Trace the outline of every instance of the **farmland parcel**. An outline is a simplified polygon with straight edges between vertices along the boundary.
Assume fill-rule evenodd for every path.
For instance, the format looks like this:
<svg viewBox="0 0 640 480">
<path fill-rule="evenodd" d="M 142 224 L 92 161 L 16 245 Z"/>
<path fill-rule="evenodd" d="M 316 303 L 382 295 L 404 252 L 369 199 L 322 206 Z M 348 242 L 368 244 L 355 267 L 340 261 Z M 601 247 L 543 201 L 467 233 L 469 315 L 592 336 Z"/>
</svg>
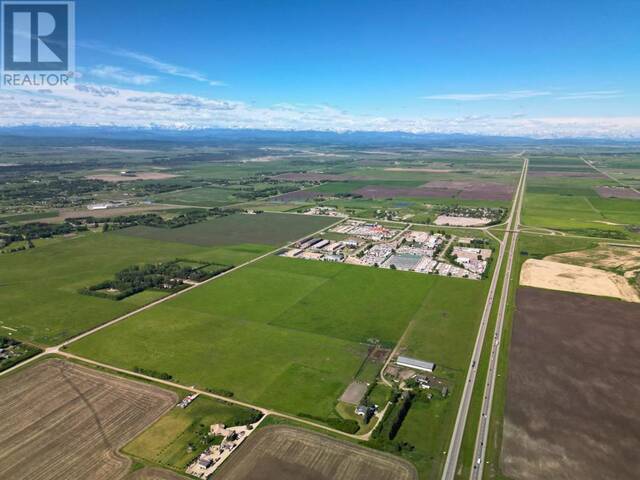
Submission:
<svg viewBox="0 0 640 480">
<path fill-rule="evenodd" d="M 0 380 L 0 418 L 12 420 L 4 422 L 0 434 L 0 477 L 7 480 L 30 479 L 65 480 L 69 479 L 106 480 L 122 478 L 129 469 L 131 461 L 117 453 L 117 449 L 141 431 L 175 403 L 176 397 L 170 392 L 143 384 L 99 373 L 84 367 L 60 360 L 48 360 Z"/>
<path fill-rule="evenodd" d="M 275 426 L 262 429 L 251 436 L 235 455 L 220 469 L 219 476 L 220 480 L 417 480 L 417 474 L 411 465 L 394 457 L 333 439 L 326 436 L 291 427 Z"/>
<path fill-rule="evenodd" d="M 520 288 L 517 293 L 517 308 L 511 344 L 501 464 L 503 473 L 516 480 L 577 479 L 591 480 L 606 478 L 625 480 L 636 479 L 640 464 L 637 453 L 640 448 L 640 410 L 638 406 L 640 359 L 640 308 L 637 304 L 531 288 Z"/>
</svg>

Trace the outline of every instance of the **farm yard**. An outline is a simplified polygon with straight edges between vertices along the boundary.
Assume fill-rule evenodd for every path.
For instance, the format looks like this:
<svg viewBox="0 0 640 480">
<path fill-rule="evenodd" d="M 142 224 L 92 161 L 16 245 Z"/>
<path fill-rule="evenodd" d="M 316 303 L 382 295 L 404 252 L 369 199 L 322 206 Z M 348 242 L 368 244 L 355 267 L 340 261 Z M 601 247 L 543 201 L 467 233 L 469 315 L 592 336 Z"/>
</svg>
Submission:
<svg viewBox="0 0 640 480">
<path fill-rule="evenodd" d="M 620 480 L 635 479 L 640 468 L 637 453 L 640 443 L 637 433 L 640 429 L 638 403 L 633 401 L 638 395 L 640 352 L 638 348 L 640 307 L 634 304 L 592 297 L 524 287 L 517 290 L 515 317 L 509 355 L 509 367 L 501 460 L 503 474 L 514 480 L 585 479 L 615 478 Z"/>
<path fill-rule="evenodd" d="M 417 472 L 409 463 L 395 457 L 331 438 L 327 436 L 288 426 L 270 426 L 261 429 L 251 436 L 233 457 L 223 465 L 216 477 L 222 480 L 377 480 L 418 480 Z"/>
<path fill-rule="evenodd" d="M 123 478 L 129 470 L 132 461 L 118 453 L 118 449 L 154 421 L 175 404 L 176 396 L 166 390 L 101 373 L 69 362 L 50 359 L 24 369 L 10 376 L 0 379 L 0 417 L 12 420 L 4 423 L 0 432 L 0 477 L 7 480 L 31 479 L 64 480 L 73 478 L 99 480 L 109 480 Z"/>
<path fill-rule="evenodd" d="M 255 421 L 257 412 L 211 399 L 206 397 L 200 396 L 185 408 L 173 408 L 147 429 L 140 435 L 123 447 L 122 452 L 137 459 L 167 468 L 177 472 L 184 473 L 189 464 L 215 440 L 208 435 L 211 424 L 242 425 Z"/>
</svg>

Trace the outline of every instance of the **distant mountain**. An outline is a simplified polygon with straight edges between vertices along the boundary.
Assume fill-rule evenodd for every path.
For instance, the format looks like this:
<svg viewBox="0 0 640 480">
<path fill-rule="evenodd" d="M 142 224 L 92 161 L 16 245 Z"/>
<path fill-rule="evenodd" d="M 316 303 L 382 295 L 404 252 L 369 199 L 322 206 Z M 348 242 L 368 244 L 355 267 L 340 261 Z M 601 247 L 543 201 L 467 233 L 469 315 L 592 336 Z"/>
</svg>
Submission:
<svg viewBox="0 0 640 480">
<path fill-rule="evenodd" d="M 274 130 L 246 129 L 204 129 L 176 130 L 153 128 L 77 127 L 72 126 L 50 127 L 23 126 L 0 128 L 0 146 L 23 145 L 64 145 L 118 143 L 168 143 L 223 144 L 241 143 L 272 144 L 307 144 L 353 146 L 494 146 L 569 146 L 620 145 L 640 146 L 640 141 L 584 138 L 538 139 L 523 137 L 489 136 L 458 134 L 425 133 L 417 134 L 399 131 L 395 132 L 379 132 L 357 131 L 349 132 Z"/>
</svg>

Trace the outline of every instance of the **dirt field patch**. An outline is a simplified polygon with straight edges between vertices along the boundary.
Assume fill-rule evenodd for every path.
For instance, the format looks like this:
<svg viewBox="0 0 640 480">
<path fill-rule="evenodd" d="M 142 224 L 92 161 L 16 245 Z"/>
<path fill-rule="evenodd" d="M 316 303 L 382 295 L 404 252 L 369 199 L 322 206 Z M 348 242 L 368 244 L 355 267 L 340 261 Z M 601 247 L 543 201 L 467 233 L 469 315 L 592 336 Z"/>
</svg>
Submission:
<svg viewBox="0 0 640 480">
<path fill-rule="evenodd" d="M 491 219 L 485 218 L 459 217 L 444 215 L 439 215 L 436 219 L 434 223 L 437 225 L 464 226 L 481 226 L 486 225 L 491 222 Z"/>
<path fill-rule="evenodd" d="M 417 473 L 413 466 L 402 460 L 392 456 L 305 430 L 281 426 L 265 427 L 249 437 L 234 455 L 221 467 L 217 476 L 221 480 L 417 480 Z"/>
<path fill-rule="evenodd" d="M 593 268 L 579 266 L 545 260 L 528 259 L 524 264 L 520 276 L 520 285 L 592 295 L 618 298 L 630 302 L 640 302 L 640 297 L 636 291 L 623 276 Z"/>
<path fill-rule="evenodd" d="M 618 301 L 531 288 L 520 288 L 517 293 L 515 318 L 509 354 L 510 367 L 507 384 L 507 395 L 501 459 L 502 473 L 515 480 L 599 480 L 603 479 L 634 480 L 640 471 L 640 435 L 640 360 L 640 306 Z"/>
<path fill-rule="evenodd" d="M 612 198 L 635 199 L 640 199 L 640 194 L 634 190 L 630 188 L 624 187 L 620 187 L 600 186 L 595 188 L 599 196 L 605 198 Z"/>
<path fill-rule="evenodd" d="M 159 172 L 138 172 L 125 175 L 115 174 L 99 174 L 86 176 L 85 178 L 91 180 L 99 180 L 112 183 L 136 181 L 139 180 L 164 180 L 177 177 L 177 175 Z"/>
<path fill-rule="evenodd" d="M 546 260 L 553 261 L 594 268 L 609 269 L 619 269 L 625 271 L 640 269 L 640 248 L 602 244 L 597 247 L 591 249 L 552 255 L 544 258 Z"/>
<path fill-rule="evenodd" d="M 118 449 L 141 431 L 175 403 L 175 394 L 158 388 L 108 375 L 61 360 L 48 360 L 0 380 L 0 418 L 12 421 L 3 421 L 0 430 L 0 479 L 56 480 L 83 479 L 108 480 L 122 478 L 129 470 L 131 461 L 117 453 Z"/>
<path fill-rule="evenodd" d="M 353 405 L 357 405 L 362 399 L 367 390 L 367 383 L 355 381 L 350 383 L 340 398 L 340 402 L 348 403 Z"/>
</svg>

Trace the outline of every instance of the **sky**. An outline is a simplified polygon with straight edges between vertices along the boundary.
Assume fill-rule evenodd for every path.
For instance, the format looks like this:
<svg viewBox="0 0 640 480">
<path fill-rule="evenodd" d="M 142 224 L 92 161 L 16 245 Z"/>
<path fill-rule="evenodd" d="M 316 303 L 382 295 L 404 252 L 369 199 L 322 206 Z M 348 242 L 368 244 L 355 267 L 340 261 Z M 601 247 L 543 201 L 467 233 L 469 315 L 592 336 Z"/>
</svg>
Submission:
<svg viewBox="0 0 640 480">
<path fill-rule="evenodd" d="M 76 53 L 78 76 L 75 87 L 50 91 L 0 90 L 0 126 L 27 125 L 102 125 L 132 127 L 195 128 L 221 127 L 242 128 L 405 131 L 537 136 L 640 137 L 640 1 L 634 0 L 483 0 L 409 0 L 206 0 L 76 0 Z"/>
</svg>

